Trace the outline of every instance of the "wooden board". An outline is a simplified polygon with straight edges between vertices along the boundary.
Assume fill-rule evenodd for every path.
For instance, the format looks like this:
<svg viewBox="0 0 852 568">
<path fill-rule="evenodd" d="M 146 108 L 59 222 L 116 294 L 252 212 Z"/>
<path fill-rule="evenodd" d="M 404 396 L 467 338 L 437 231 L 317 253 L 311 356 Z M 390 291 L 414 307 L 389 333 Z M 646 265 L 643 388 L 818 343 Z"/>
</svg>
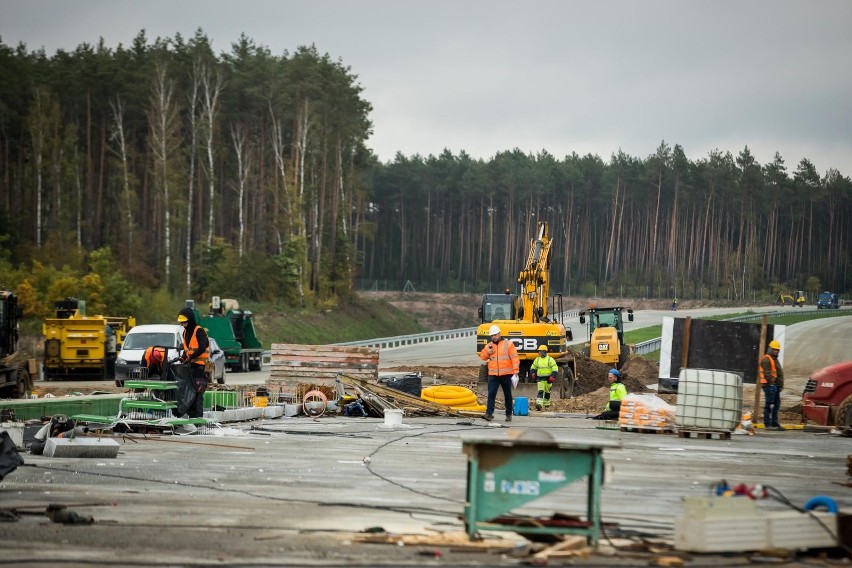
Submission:
<svg viewBox="0 0 852 568">
<path fill-rule="evenodd" d="M 677 434 L 681 438 L 710 439 L 728 440 L 731 439 L 731 431 L 710 430 L 680 429 Z"/>
<path fill-rule="evenodd" d="M 413 546 L 428 546 L 449 547 L 457 549 L 488 550 L 510 550 L 515 548 L 520 541 L 515 540 L 491 538 L 487 539 L 471 540 L 465 532 L 449 532 L 433 535 L 376 533 L 372 534 L 357 534 L 352 537 L 353 542 L 390 544 Z"/>
<path fill-rule="evenodd" d="M 292 387 L 300 383 L 309 382 L 328 385 L 333 385 L 337 375 L 341 373 L 366 379 L 378 379 L 379 348 L 370 347 L 325 345 L 272 344 L 271 354 L 270 383 L 281 384 Z"/>
</svg>

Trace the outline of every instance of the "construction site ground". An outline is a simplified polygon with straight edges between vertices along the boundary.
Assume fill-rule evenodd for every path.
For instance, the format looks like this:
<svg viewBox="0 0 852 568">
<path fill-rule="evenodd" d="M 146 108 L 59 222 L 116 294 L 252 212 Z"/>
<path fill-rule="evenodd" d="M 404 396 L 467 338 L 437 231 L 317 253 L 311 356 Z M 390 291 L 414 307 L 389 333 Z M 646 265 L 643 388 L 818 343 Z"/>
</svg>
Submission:
<svg viewBox="0 0 852 568">
<path fill-rule="evenodd" d="M 449 417 L 405 418 L 401 425 L 388 428 L 380 418 L 304 417 L 267 420 L 227 427 L 214 436 L 125 436 L 117 459 L 53 458 L 24 454 L 25 463 L 0 483 L 0 529 L 1 564 L 36 566 L 79 565 L 135 566 L 434 565 L 509 566 L 530 560 L 535 545 L 512 533 L 488 533 L 486 543 L 470 543 L 462 536 L 467 464 L 460 445 L 465 437 L 511 437 L 536 429 L 561 441 L 618 442 L 622 447 L 605 451 L 604 458 L 615 474 L 603 489 L 601 506 L 607 535 L 599 548 L 580 560 L 550 560 L 550 565 L 579 561 L 583 565 L 646 565 L 661 557 L 676 556 L 701 565 L 726 566 L 748 562 L 747 555 L 685 555 L 670 550 L 675 521 L 683 512 L 682 499 L 687 496 L 709 496 L 718 481 L 770 485 L 799 506 L 815 495 L 833 495 L 848 506 L 846 463 L 848 439 L 810 431 L 765 432 L 723 440 L 685 439 L 672 435 L 622 432 L 597 421 L 555 413 L 532 413 L 508 423 Z M 525 506 L 516 513 L 533 516 L 584 515 L 587 483 L 580 481 Z M 93 524 L 60 524 L 46 516 L 49 505 L 62 505 L 84 518 L 91 515 Z M 760 509 L 779 510 L 786 506 L 770 500 L 760 502 Z M 362 542 L 379 534 L 383 544 Z"/>
<path fill-rule="evenodd" d="M 672 549 L 674 531 L 686 496 L 710 496 L 717 482 L 767 485 L 799 507 L 818 494 L 833 497 L 844 510 L 852 505 L 849 493 L 848 439 L 818 428 L 765 431 L 719 439 L 680 438 L 676 434 L 624 432 L 615 425 L 585 418 L 601 411 L 608 398 L 604 367 L 580 356 L 575 396 L 567 400 L 555 399 L 550 409 L 505 421 L 499 411 L 494 422 L 449 416 L 405 417 L 401 426 L 387 426 L 381 417 L 358 418 L 335 416 L 270 419 L 225 426 L 206 435 L 180 436 L 126 435 L 113 438 L 122 445 L 116 459 L 53 458 L 22 453 L 25 463 L 0 482 L 0 522 L 0 564 L 36 566 L 496 566 L 531 565 L 644 566 L 651 565 L 724 566 L 770 563 L 779 566 L 849 565 L 845 561 L 816 552 L 764 551 L 730 554 L 686 554 Z M 482 541 L 468 541 L 463 521 L 468 461 L 462 450 L 462 440 L 473 437 L 517 438 L 532 433 L 551 436 L 559 442 L 616 443 L 621 447 L 604 450 L 604 460 L 614 473 L 603 489 L 601 507 L 606 534 L 594 551 L 583 546 L 548 555 L 548 544 L 532 542 L 512 532 L 484 533 Z M 536 518 L 585 514 L 586 482 L 580 481 L 516 510 L 515 514 Z M 420 371 L 424 383 L 463 384 L 476 390 L 484 403 L 485 386 L 476 384 L 477 368 L 464 366 L 382 368 L 382 374 Z M 657 364 L 632 356 L 623 370 L 629 392 L 655 392 Z M 782 423 L 794 426 L 801 423 L 800 402 L 805 376 L 789 376 L 782 398 Z M 55 382 L 38 384 L 39 395 L 87 391 L 79 385 Z M 782 502 L 773 499 L 758 501 L 759 511 L 789 510 Z M 522 383 L 514 394 L 535 399 L 535 385 Z M 754 385 L 744 386 L 744 408 L 754 399 Z M 56 521 L 90 518 L 92 523 L 68 524 Z M 98 391 L 122 392 L 114 387 L 98 383 Z M 51 504 L 66 507 L 50 515 Z M 229 384 L 243 376 L 228 373 Z M 659 395 L 673 404 L 677 395 Z"/>
<path fill-rule="evenodd" d="M 0 520 L 1 564 L 37 566 L 78 565 L 119 566 L 380 566 L 508 566 L 526 563 L 553 565 L 640 566 L 683 560 L 687 565 L 728 566 L 766 560 L 765 552 L 732 555 L 686 554 L 672 550 L 674 527 L 683 510 L 683 497 L 710 495 L 717 482 L 769 485 L 798 506 L 817 495 L 830 495 L 848 507 L 847 440 L 823 430 L 758 431 L 755 435 L 733 435 L 728 439 L 685 439 L 672 434 L 623 432 L 615 425 L 585 418 L 603 408 L 608 392 L 592 361 L 582 361 L 576 398 L 554 401 L 549 411 L 514 417 L 508 424 L 499 411 L 495 422 L 450 416 L 406 417 L 400 426 L 388 426 L 383 419 L 335 416 L 281 418 L 225 426 L 207 435 L 181 436 L 127 435 L 115 438 L 122 446 L 116 459 L 55 458 L 23 454 L 26 463 L 0 482 Z M 533 432 L 548 435 L 561 442 L 618 443 L 620 448 L 604 450 L 604 458 L 614 474 L 603 490 L 601 507 L 607 533 L 597 549 L 579 548 L 547 556 L 548 544 L 532 542 L 512 532 L 485 533 L 483 541 L 469 542 L 462 519 L 466 494 L 467 457 L 462 452 L 463 438 L 514 438 Z M 586 483 L 580 480 L 513 513 L 532 518 L 585 514 Z M 474 368 L 420 368 L 426 383 L 468 384 L 484 396 L 484 385 L 475 385 Z M 630 392 L 642 392 L 655 383 L 655 364 L 634 357 L 624 369 Z M 771 559 L 778 565 L 832 565 L 837 559 L 785 554 Z M 59 504 L 92 524 L 66 524 L 50 520 L 49 506 Z M 777 500 L 760 501 L 760 510 L 775 511 L 787 508 Z M 534 398 L 535 384 L 521 384 L 515 394 Z M 788 406 L 784 422 L 799 421 Z"/>
</svg>

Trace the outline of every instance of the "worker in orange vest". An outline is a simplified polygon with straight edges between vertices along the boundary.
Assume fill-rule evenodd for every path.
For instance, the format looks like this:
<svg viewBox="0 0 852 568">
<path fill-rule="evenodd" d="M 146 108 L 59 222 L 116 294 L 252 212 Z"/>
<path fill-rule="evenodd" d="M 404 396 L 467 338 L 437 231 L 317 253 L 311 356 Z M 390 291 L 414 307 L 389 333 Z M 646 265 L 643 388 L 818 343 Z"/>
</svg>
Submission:
<svg viewBox="0 0 852 568">
<path fill-rule="evenodd" d="M 194 402 L 186 411 L 190 418 L 203 418 L 203 397 L 208 385 L 207 377 L 205 373 L 206 364 L 209 359 L 209 341 L 206 331 L 196 322 L 193 309 L 185 308 L 179 312 L 177 320 L 183 327 L 182 342 L 183 354 L 180 362 L 190 366 L 195 392 Z"/>
<path fill-rule="evenodd" d="M 783 371 L 778 359 L 781 347 L 779 340 L 771 340 L 766 352 L 759 361 L 759 381 L 763 389 L 765 398 L 764 415 L 764 429 L 783 430 L 779 422 L 780 395 L 784 385 Z"/>
<path fill-rule="evenodd" d="M 148 369 L 148 377 L 156 376 L 164 378 L 164 366 L 166 351 L 164 347 L 149 346 L 145 351 L 141 359 L 141 364 Z"/>
<path fill-rule="evenodd" d="M 498 390 L 502 388 L 505 403 L 506 421 L 512 421 L 513 403 L 512 388 L 517 384 L 520 362 L 516 347 L 513 342 L 501 337 L 501 329 L 496 325 L 492 325 L 489 330 L 491 341 L 487 343 L 480 353 L 480 358 L 488 364 L 488 380 L 486 412 L 484 418 L 487 422 L 492 420 Z"/>
</svg>

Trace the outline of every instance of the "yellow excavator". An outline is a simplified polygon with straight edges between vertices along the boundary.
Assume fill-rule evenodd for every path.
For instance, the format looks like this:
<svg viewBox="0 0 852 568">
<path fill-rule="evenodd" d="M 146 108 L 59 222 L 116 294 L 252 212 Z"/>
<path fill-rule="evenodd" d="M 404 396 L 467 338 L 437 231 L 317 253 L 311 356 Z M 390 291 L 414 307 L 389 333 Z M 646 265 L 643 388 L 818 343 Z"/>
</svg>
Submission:
<svg viewBox="0 0 852 568">
<path fill-rule="evenodd" d="M 783 306 L 803 307 L 805 303 L 804 291 L 800 290 L 793 294 L 780 293 L 777 299 L 776 303 L 777 303 Z"/>
<path fill-rule="evenodd" d="M 484 294 L 479 310 L 480 324 L 477 329 L 476 348 L 478 354 L 490 340 L 488 331 L 491 325 L 498 325 L 502 336 L 515 344 L 520 360 L 520 376 L 526 380 L 540 345 L 547 345 L 548 353 L 558 362 L 559 376 L 553 392 L 559 392 L 562 399 L 572 396 L 575 382 L 575 358 L 569 355 L 568 342 L 573 340 L 571 329 L 559 321 L 563 316 L 562 294 L 550 295 L 549 273 L 552 242 L 548 233 L 548 224 L 543 222 L 538 224 L 536 236 L 531 239 L 527 262 L 518 275 L 519 293 L 515 294 L 509 288 L 502 294 Z M 487 366 L 483 364 L 480 368 L 479 383 L 487 382 Z"/>
</svg>

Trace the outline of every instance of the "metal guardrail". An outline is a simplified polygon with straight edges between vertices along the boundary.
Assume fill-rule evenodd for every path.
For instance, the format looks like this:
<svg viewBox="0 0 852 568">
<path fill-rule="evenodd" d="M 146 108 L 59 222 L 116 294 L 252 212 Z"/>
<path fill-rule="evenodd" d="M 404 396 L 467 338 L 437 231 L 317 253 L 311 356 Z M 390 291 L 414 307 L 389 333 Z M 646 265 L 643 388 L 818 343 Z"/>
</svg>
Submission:
<svg viewBox="0 0 852 568">
<path fill-rule="evenodd" d="M 661 347 L 662 337 L 656 338 L 639 343 L 634 346 L 632 352 L 639 355 L 646 355 L 655 351 L 659 351 Z"/>
<path fill-rule="evenodd" d="M 376 347 L 382 349 L 389 349 L 430 342 L 451 339 L 469 337 L 475 335 L 477 327 L 463 328 L 398 336 L 338 343 L 333 345 L 348 346 L 357 346 Z M 579 310 L 564 311 L 555 319 L 563 323 L 566 319 L 579 316 Z"/>
<path fill-rule="evenodd" d="M 382 349 L 387 349 L 441 340 L 468 337 L 476 334 L 476 327 L 441 331 L 382 338 L 336 343 L 333 345 L 348 346 L 355 346 L 376 347 Z"/>
</svg>

